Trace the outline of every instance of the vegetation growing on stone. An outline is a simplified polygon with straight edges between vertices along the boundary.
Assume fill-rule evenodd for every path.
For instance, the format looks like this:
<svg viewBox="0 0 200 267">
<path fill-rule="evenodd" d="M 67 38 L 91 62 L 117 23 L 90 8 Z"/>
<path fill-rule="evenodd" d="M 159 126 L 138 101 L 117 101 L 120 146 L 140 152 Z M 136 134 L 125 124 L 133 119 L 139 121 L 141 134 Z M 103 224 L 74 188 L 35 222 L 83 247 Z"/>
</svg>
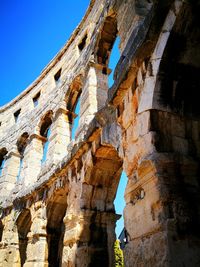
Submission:
<svg viewBox="0 0 200 267">
<path fill-rule="evenodd" d="M 114 246 L 115 263 L 115 267 L 124 267 L 124 264 L 123 251 L 121 250 L 119 240 L 116 240 Z"/>
</svg>

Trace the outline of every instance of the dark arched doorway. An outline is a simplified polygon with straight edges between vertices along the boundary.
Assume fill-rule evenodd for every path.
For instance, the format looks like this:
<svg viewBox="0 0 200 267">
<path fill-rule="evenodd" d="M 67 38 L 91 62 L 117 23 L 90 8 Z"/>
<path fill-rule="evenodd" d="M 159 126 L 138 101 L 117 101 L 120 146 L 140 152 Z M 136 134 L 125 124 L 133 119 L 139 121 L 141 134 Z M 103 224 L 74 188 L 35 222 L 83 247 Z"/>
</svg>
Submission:
<svg viewBox="0 0 200 267">
<path fill-rule="evenodd" d="M 53 196 L 50 200 L 47 206 L 47 220 L 48 218 L 47 227 L 47 231 L 48 253 L 48 259 L 49 267 L 57 267 L 61 266 L 62 260 L 63 240 L 65 227 L 64 226 L 63 219 L 65 215 L 67 206 L 67 190 L 65 189 L 59 189 Z"/>
<path fill-rule="evenodd" d="M 20 254 L 21 266 L 23 266 L 26 261 L 27 257 L 27 253 L 28 237 L 28 233 L 30 232 L 31 222 L 32 224 L 31 218 L 31 214 L 29 210 L 27 209 L 26 209 L 22 211 L 18 218 L 16 223 L 17 225 L 18 234 L 19 240 L 19 250 Z"/>
</svg>

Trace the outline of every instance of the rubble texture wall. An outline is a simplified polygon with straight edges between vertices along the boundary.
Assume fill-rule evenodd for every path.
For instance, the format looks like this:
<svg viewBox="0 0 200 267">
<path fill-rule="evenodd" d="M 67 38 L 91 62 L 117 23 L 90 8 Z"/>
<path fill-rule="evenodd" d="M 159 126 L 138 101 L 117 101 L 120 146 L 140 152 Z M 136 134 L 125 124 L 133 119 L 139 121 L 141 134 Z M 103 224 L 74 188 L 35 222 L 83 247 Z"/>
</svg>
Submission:
<svg viewBox="0 0 200 267">
<path fill-rule="evenodd" d="M 0 233 L 0 267 L 10 266 L 41 267 L 48 266 L 83 267 L 114 266 L 113 246 L 115 239 L 115 225 L 118 218 L 113 204 L 122 170 L 126 171 L 128 182 L 124 193 L 126 204 L 124 211 L 125 227 L 129 238 L 124 251 L 125 267 L 142 266 L 200 266 L 200 196 L 199 173 L 200 145 L 200 114 L 198 92 L 200 85 L 200 29 L 199 25 L 200 1 L 168 0 L 164 1 L 144 0 L 92 0 L 85 16 L 67 43 L 43 71 L 35 82 L 11 102 L 0 108 L 0 163 L 1 167 L 0 186 L 1 208 Z M 115 80 L 112 87 L 108 88 L 109 58 L 116 36 L 120 37 L 120 48 L 121 56 L 115 70 Z M 75 139 L 72 138 L 72 128 L 76 116 L 75 107 L 80 98 L 80 119 Z"/>
</svg>

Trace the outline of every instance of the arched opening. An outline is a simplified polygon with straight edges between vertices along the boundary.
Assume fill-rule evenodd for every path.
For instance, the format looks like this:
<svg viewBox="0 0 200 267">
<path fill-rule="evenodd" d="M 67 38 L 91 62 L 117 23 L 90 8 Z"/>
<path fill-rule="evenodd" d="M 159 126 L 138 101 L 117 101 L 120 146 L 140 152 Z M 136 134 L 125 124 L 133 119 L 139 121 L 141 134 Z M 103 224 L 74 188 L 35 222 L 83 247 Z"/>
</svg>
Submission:
<svg viewBox="0 0 200 267">
<path fill-rule="evenodd" d="M 80 117 L 80 97 L 78 97 L 75 107 L 74 112 L 76 116 L 73 120 L 72 125 L 72 129 L 71 131 L 72 135 L 72 139 L 75 139 L 76 133 L 79 125 Z"/>
<path fill-rule="evenodd" d="M 116 238 L 120 240 L 121 244 L 125 242 L 125 237 L 121 237 L 125 231 L 124 224 L 123 210 L 124 210 L 126 204 L 125 201 L 124 196 L 125 190 L 128 180 L 128 179 L 125 172 L 123 171 L 121 174 L 120 179 L 117 190 L 115 200 L 114 199 L 115 210 L 117 214 L 121 215 L 121 218 L 117 221 L 116 226 L 115 233 L 116 231 Z"/>
<path fill-rule="evenodd" d="M 20 254 L 21 266 L 23 266 L 26 261 L 27 257 L 26 251 L 27 253 L 28 237 L 28 233 L 30 232 L 31 222 L 32 224 L 31 218 L 31 214 L 29 210 L 27 209 L 26 209 L 22 211 L 18 218 L 16 223 L 18 232 L 19 244 L 19 250 Z"/>
<path fill-rule="evenodd" d="M 24 152 L 28 143 L 28 140 L 29 136 L 27 132 L 26 132 L 21 135 L 21 136 L 17 141 L 17 148 L 20 155 L 19 170 L 18 169 L 17 181 L 20 180 L 21 173 L 23 168 L 24 158 Z"/>
<path fill-rule="evenodd" d="M 116 66 L 120 58 L 120 49 L 119 51 L 120 40 L 119 36 L 117 36 L 114 43 L 113 48 L 112 48 L 109 60 L 108 68 L 112 70 L 110 74 L 109 73 L 108 82 L 109 88 L 111 88 L 114 83 L 115 77 L 114 78 L 115 70 Z"/>
<path fill-rule="evenodd" d="M 115 69 L 120 57 L 120 53 L 119 49 L 120 39 L 118 35 L 117 23 L 116 14 L 112 14 L 112 15 L 106 18 L 101 32 L 100 37 L 98 44 L 97 51 L 96 56 L 97 54 L 97 61 L 102 67 L 102 74 L 106 75 L 105 76 L 105 79 L 107 83 L 109 89 L 113 84 L 115 79 L 114 77 Z"/>
<path fill-rule="evenodd" d="M 116 38 L 118 30 L 117 29 L 117 25 L 116 14 L 113 14 L 113 16 L 108 16 L 105 20 L 100 36 L 100 39 L 98 44 L 97 53 L 97 62 L 102 65 L 106 67 L 108 66 L 108 65 L 110 54 Z M 105 71 L 106 71 L 106 69 L 102 70 Z"/>
<path fill-rule="evenodd" d="M 71 125 L 71 138 L 74 139 L 76 139 L 75 138 L 79 124 L 80 118 L 80 107 L 82 88 L 82 81 L 80 76 L 76 77 L 78 78 L 75 78 L 70 87 L 68 92 L 66 96 L 66 105 L 67 109 L 69 112 L 68 116 L 69 120 L 69 122 Z"/>
<path fill-rule="evenodd" d="M 40 135 L 45 138 L 45 142 L 43 142 L 43 153 L 41 163 L 44 163 L 46 160 L 50 142 L 51 129 L 52 121 L 53 112 L 51 111 L 49 111 L 42 120 L 40 128 Z"/>
<path fill-rule="evenodd" d="M 7 152 L 6 148 L 2 148 L 1 150 L 0 148 L 0 176 L 2 176 L 2 171 L 4 167 L 5 161 L 6 160 L 5 157 L 7 153 Z"/>
<path fill-rule="evenodd" d="M 48 129 L 47 128 L 46 137 L 47 139 L 45 143 L 44 141 L 43 148 L 43 152 L 42 163 L 44 163 L 45 162 L 47 158 L 47 154 L 49 145 L 49 141 L 50 143 L 49 139 L 51 132 L 50 125 Z"/>
<path fill-rule="evenodd" d="M 200 56 L 200 45 L 199 47 L 200 33 L 199 21 L 197 18 L 200 10 L 200 6 L 194 1 L 193 6 L 189 4 L 185 5 L 171 32 L 162 57 L 160 64 L 154 96 L 154 103 L 159 105 L 161 110 L 167 111 L 159 114 L 154 112 L 152 118 L 154 130 L 159 131 L 159 142 L 155 142 L 157 151 L 166 153 L 173 152 L 183 155 L 184 154 L 194 161 L 193 164 L 196 164 L 196 160 L 199 160 L 199 143 L 200 139 L 198 134 L 194 134 L 194 128 L 198 129 L 200 122 L 199 93 L 200 83 Z M 199 208 L 197 204 L 200 190 L 200 186 L 194 186 L 193 190 L 189 190 L 190 186 L 189 182 L 191 173 L 185 170 L 181 171 L 183 163 L 179 160 L 176 160 L 176 164 L 181 166 L 176 172 L 177 177 L 176 180 L 178 186 L 175 187 L 178 192 L 178 199 L 182 195 L 183 203 L 187 197 L 187 210 L 190 221 L 185 229 L 185 236 L 189 236 L 191 233 L 195 236 L 200 235 L 199 230 L 200 216 L 197 216 Z M 194 172 L 191 177 L 195 183 L 199 185 L 199 174 Z M 192 162 L 190 164 L 192 167 Z"/>
<path fill-rule="evenodd" d="M 200 234 L 199 227 L 200 223 L 199 208 L 199 196 L 200 192 L 199 179 L 199 169 L 198 164 L 200 156 L 199 149 L 199 144 L 200 138 L 199 134 L 200 116 L 199 99 L 200 77 L 200 48 L 199 44 L 200 36 L 199 17 L 200 5 L 195 1 L 188 1 L 183 7 L 171 32 L 163 54 L 159 69 L 153 102 L 155 106 L 160 110 L 152 112 L 153 131 L 158 132 L 159 141 L 155 143 L 157 151 L 161 153 L 170 153 L 175 155 L 173 164 L 169 164 L 170 168 L 166 165 L 163 172 L 167 180 L 166 187 L 162 192 L 167 191 L 174 197 L 169 197 L 165 199 L 165 210 L 169 210 L 168 218 L 173 218 L 176 223 L 176 227 L 171 225 L 170 229 L 176 228 L 169 238 L 171 254 L 169 258 L 176 258 L 177 252 L 180 256 L 185 254 L 185 249 L 187 249 L 187 253 L 181 264 L 186 265 L 196 265 L 190 261 L 194 258 L 199 262 L 199 247 Z M 183 223 L 179 218 L 182 216 L 182 212 L 177 210 L 175 213 L 178 201 L 184 208 L 184 216 L 189 219 Z M 193 249 L 189 250 L 186 244 L 195 242 Z M 191 160 L 187 164 L 181 160 L 182 156 Z M 192 166 L 195 166 L 193 172 L 191 172 Z M 172 236 L 177 236 L 176 241 Z M 194 129 L 198 131 L 194 135 Z M 173 180 L 171 173 L 173 172 Z"/>
<path fill-rule="evenodd" d="M 187 10 L 183 9 L 181 16 L 181 22 L 179 18 L 174 26 L 167 43 L 161 62 L 158 76 L 157 87 L 158 92 L 155 96 L 156 100 L 164 107 L 170 109 L 174 112 L 191 118 L 200 118 L 200 115 L 198 89 L 200 86 L 200 77 L 199 73 L 200 69 L 200 60 L 199 56 L 200 51 L 199 44 L 200 35 L 199 24 L 196 20 L 195 14 L 198 18 L 199 7 L 199 3 L 194 4 L 192 9 L 189 5 L 184 5 Z"/>
<path fill-rule="evenodd" d="M 63 241 L 65 227 L 63 221 L 63 219 L 65 215 L 67 207 L 67 189 L 65 188 L 61 188 L 63 189 L 58 190 L 50 200 L 48 203 L 47 208 L 47 231 L 48 253 L 48 261 L 49 267 L 57 267 L 61 266 L 62 261 Z"/>
<path fill-rule="evenodd" d="M 96 151 L 94 156 L 92 158 L 92 170 L 89 165 L 85 174 L 87 181 L 83 186 L 81 197 L 82 209 L 87 210 L 91 210 L 94 212 L 91 218 L 89 228 L 90 234 L 89 251 L 91 251 L 90 260 L 90 266 L 109 266 L 114 264 L 114 244 L 116 239 L 115 228 L 117 219 L 120 217 L 117 213 L 118 209 L 122 215 L 123 209 L 125 205 L 123 201 L 125 188 L 127 181 L 122 173 L 122 160 L 119 156 L 117 151 L 111 146 L 100 146 Z M 119 208 L 119 202 L 115 208 L 115 201 L 117 190 L 120 191 L 117 197 L 118 201 L 123 203 L 122 204 Z M 123 229 L 123 220 L 119 227 L 118 233 Z M 122 181 L 119 186 L 120 176 Z"/>
</svg>

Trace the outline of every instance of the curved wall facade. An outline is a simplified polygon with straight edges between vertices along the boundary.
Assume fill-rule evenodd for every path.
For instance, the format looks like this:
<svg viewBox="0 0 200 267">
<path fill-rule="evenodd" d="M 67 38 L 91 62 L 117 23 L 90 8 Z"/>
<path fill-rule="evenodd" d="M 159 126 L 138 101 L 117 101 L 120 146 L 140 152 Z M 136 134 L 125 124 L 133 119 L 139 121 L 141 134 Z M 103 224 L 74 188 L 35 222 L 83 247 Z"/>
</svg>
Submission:
<svg viewBox="0 0 200 267">
<path fill-rule="evenodd" d="M 198 266 L 200 259 L 199 220 L 199 192 L 200 125 L 198 103 L 199 74 L 200 64 L 198 40 L 200 36 L 198 20 L 199 1 L 145 1 L 92 0 L 83 19 L 66 44 L 32 84 L 15 99 L 0 109 L 0 193 L 1 209 L 0 232 L 0 266 L 96 266 L 114 266 L 114 257 L 115 225 L 120 216 L 115 213 L 114 201 L 122 171 L 126 171 L 128 182 L 124 193 L 126 204 L 124 215 L 127 242 L 124 249 L 125 266 Z M 117 36 L 120 40 L 120 58 L 114 70 L 114 83 L 110 89 L 108 85 L 109 61 L 113 46 Z M 80 103 L 79 114 L 75 114 L 77 103 Z M 78 126 L 74 123 L 78 115 L 79 121 Z M 72 133 L 76 125 L 75 138 Z"/>
</svg>

